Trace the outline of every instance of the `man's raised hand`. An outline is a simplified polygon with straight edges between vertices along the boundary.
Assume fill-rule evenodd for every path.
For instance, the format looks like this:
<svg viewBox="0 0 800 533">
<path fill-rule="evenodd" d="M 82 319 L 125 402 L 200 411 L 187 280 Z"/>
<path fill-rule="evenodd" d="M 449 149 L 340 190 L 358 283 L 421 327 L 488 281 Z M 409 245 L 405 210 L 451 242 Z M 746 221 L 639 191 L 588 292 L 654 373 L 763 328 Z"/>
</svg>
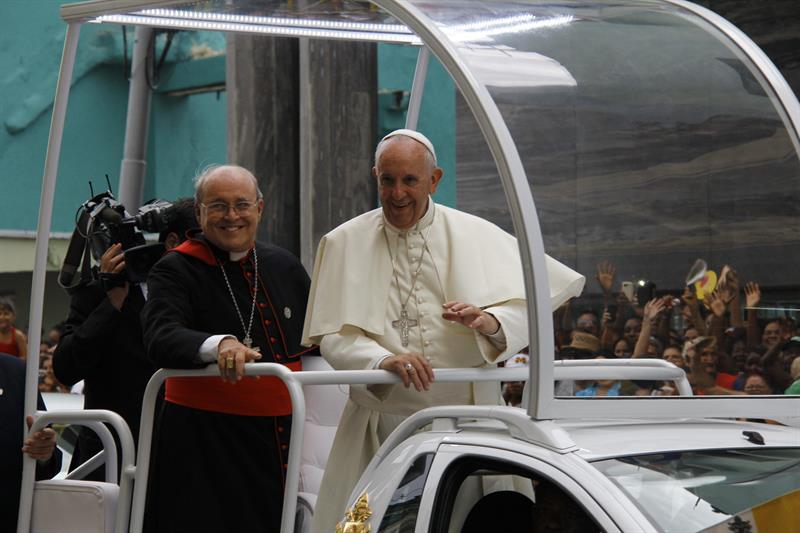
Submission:
<svg viewBox="0 0 800 533">
<path fill-rule="evenodd" d="M 459 323 L 486 335 L 492 335 L 498 331 L 500 327 L 500 323 L 493 315 L 474 305 L 456 301 L 451 301 L 443 304 L 444 311 L 442 317 L 447 320 Z"/>
<path fill-rule="evenodd" d="M 608 261 L 603 261 L 597 265 L 597 269 L 596 278 L 604 293 L 605 294 L 611 294 L 616 270 L 612 263 Z"/>
</svg>

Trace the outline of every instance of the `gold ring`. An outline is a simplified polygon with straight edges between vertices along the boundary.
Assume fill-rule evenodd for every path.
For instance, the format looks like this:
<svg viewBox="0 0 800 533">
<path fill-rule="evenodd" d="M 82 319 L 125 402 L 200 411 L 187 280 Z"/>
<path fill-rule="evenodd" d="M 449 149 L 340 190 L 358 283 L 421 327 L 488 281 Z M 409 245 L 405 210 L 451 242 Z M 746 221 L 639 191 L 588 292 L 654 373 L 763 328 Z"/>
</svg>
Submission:
<svg viewBox="0 0 800 533">
<path fill-rule="evenodd" d="M 414 366 L 410 363 L 406 363 L 404 366 L 405 369 L 407 373 L 412 374 L 416 371 L 415 370 Z"/>
<path fill-rule="evenodd" d="M 226 367 L 229 369 L 233 369 L 234 367 L 234 358 L 230 357 L 229 356 L 226 360 L 227 362 Z"/>
</svg>

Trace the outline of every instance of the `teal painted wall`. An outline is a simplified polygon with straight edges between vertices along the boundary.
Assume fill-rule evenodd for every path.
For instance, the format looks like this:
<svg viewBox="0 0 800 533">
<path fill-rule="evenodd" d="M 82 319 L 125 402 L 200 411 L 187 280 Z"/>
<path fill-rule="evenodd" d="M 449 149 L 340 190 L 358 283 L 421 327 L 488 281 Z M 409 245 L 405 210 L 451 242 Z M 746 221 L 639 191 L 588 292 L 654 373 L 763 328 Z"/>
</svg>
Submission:
<svg viewBox="0 0 800 533">
<path fill-rule="evenodd" d="M 6 0 L 0 4 L 0 165 L 0 189 L 3 198 L 0 213 L 0 229 L 35 230 L 38 218 L 38 208 L 51 112 L 66 27 L 58 16 L 59 1 Z M 109 175 L 113 190 L 118 190 L 118 173 L 122 156 L 128 92 L 128 83 L 123 70 L 122 29 L 115 25 L 83 25 L 66 123 L 52 225 L 52 231 L 69 232 L 74 228 L 75 211 L 89 196 L 88 180 L 93 180 L 95 192 L 105 189 L 105 173 Z M 158 91 L 172 90 L 194 77 L 204 84 L 224 80 L 224 60 L 216 61 L 224 51 L 223 36 L 181 32 L 172 44 L 159 89 L 153 96 L 144 198 L 173 198 L 192 194 L 191 178 L 204 166 L 226 161 L 226 92 L 217 92 L 180 96 Z M 436 195 L 437 201 L 455 206 L 455 89 L 446 72 L 434 58 L 430 65 L 419 127 L 433 141 L 445 176 Z M 380 92 L 410 91 L 418 50 L 415 46 L 378 45 Z M 393 110 L 383 104 L 392 100 L 382 97 L 378 123 L 387 131 L 404 125 L 405 110 Z M 128 32 L 128 58 L 133 50 L 133 29 Z M 157 40 L 158 49 L 164 48 L 164 35 Z"/>
<path fill-rule="evenodd" d="M 66 26 L 59 20 L 59 1 L 6 0 L 0 4 L 0 172 L 1 205 L 0 229 L 34 230 L 37 224 L 40 193 L 55 88 Z M 52 227 L 52 231 L 69 232 L 74 228 L 75 211 L 89 196 L 88 180 L 94 181 L 96 193 L 105 189 L 104 174 L 108 174 L 116 192 L 123 149 L 128 87 L 122 64 L 122 29 L 115 25 L 83 25 L 81 33 L 62 149 Z M 168 199 L 192 194 L 191 178 L 197 170 L 212 162 L 219 163 L 226 161 L 226 101 L 224 92 L 182 96 L 155 93 L 152 103 L 145 198 L 160 197 Z M 191 63 L 194 59 L 224 52 L 224 38 L 217 35 L 181 33 L 170 50 L 167 60 Z M 128 32 L 128 58 L 133 50 L 133 30 Z M 162 35 L 157 42 L 159 51 L 165 39 Z"/>
<path fill-rule="evenodd" d="M 152 105 L 154 121 L 149 142 L 149 152 L 156 169 L 149 172 L 145 192 L 145 199 L 156 197 L 167 199 L 193 195 L 192 178 L 201 170 L 211 164 L 221 164 L 227 161 L 226 115 L 227 111 L 226 93 L 224 91 L 176 97 L 160 94 L 155 95 Z M 183 140 L 176 142 L 183 135 Z"/>
<path fill-rule="evenodd" d="M 455 93 L 456 89 L 449 75 L 437 60 L 431 55 L 417 130 L 428 136 L 436 149 L 438 163 L 444 170 L 444 176 L 434 196 L 436 201 L 452 207 L 456 206 Z M 408 100 L 407 95 L 399 107 L 391 91 L 403 91 L 410 92 L 412 84 L 419 48 L 399 45 L 378 44 L 379 138 L 395 129 L 405 127 L 405 110 Z"/>
</svg>

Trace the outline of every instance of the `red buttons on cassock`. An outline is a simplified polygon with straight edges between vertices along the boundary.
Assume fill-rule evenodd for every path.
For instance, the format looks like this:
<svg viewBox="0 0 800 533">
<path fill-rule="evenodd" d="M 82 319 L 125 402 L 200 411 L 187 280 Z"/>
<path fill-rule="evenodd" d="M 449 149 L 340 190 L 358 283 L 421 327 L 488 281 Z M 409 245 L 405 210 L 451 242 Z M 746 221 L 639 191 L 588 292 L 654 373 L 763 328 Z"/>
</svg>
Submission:
<svg viewBox="0 0 800 533">
<path fill-rule="evenodd" d="M 266 305 L 267 304 L 259 302 L 261 303 L 258 303 L 259 308 L 263 309 L 264 307 L 265 309 Z"/>
<path fill-rule="evenodd" d="M 279 433 L 280 433 L 284 432 L 284 428 L 281 426 L 280 425 L 277 429 Z"/>
<path fill-rule="evenodd" d="M 270 342 L 272 343 L 274 343 L 278 340 L 274 337 L 270 337 Z"/>
</svg>

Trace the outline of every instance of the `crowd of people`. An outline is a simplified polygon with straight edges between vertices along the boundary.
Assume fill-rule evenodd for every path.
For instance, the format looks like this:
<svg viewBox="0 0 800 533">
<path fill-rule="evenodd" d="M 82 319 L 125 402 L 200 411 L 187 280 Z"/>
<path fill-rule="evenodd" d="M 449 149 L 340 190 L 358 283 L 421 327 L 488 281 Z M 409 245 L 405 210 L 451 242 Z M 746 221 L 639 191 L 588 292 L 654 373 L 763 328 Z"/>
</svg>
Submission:
<svg viewBox="0 0 800 533">
<path fill-rule="evenodd" d="M 687 287 L 680 295 L 664 294 L 642 303 L 622 290 L 614 294 L 616 267 L 607 261 L 597 265 L 596 278 L 603 292 L 604 305 L 601 311 L 580 307 L 579 301 L 571 301 L 557 311 L 555 317 L 556 357 L 562 359 L 589 358 L 661 358 L 685 370 L 695 394 L 731 395 L 740 394 L 765 395 L 800 394 L 800 331 L 790 309 L 777 316 L 759 318 L 761 292 L 758 282 L 748 281 L 742 286 L 735 270 L 726 265 L 714 291 L 699 298 L 693 287 Z M 608 395 L 646 395 L 677 394 L 672 383 L 644 382 L 578 383 L 560 384 L 559 393 L 583 396 Z"/>
<path fill-rule="evenodd" d="M 137 438 L 143 390 L 154 369 L 219 367 L 220 377 L 167 379 L 157 424 L 145 526 L 146 531 L 279 529 L 292 411 L 285 385 L 275 378 L 249 379 L 244 364 L 255 361 L 272 362 L 301 371 L 301 355 L 322 355 L 337 370 L 385 369 L 399 376 L 403 385 L 351 386 L 315 509 L 313 531 L 332 531 L 343 515 L 347 495 L 383 441 L 404 418 L 424 407 L 448 404 L 497 404 L 502 402 L 497 383 L 436 384 L 433 368 L 527 365 L 527 315 L 522 271 L 515 238 L 485 220 L 435 203 L 431 197 L 443 177 L 432 142 L 418 132 L 400 129 L 386 136 L 376 147 L 374 173 L 382 206 L 342 224 L 321 239 L 311 277 L 292 253 L 255 242 L 265 200 L 255 176 L 245 168 L 230 165 L 210 167 L 195 179 L 195 197 L 176 202 L 169 214 L 169 228 L 158 237 L 168 251 L 151 270 L 146 285 L 125 279 L 125 255 L 119 244 L 111 244 L 98 259 L 97 275 L 73 290 L 69 317 L 42 342 L 40 391 L 59 391 L 83 381 L 86 408 L 112 409 L 123 416 Z M 615 267 L 606 261 L 596 268 L 605 303 L 603 310 L 583 309 L 575 300 L 555 309 L 556 358 L 662 358 L 688 371 L 696 394 L 795 394 L 800 392 L 800 337 L 791 318 L 760 320 L 756 312 L 761 296 L 757 282 L 741 284 L 731 268 L 713 294 L 701 299 L 688 288 L 680 297 L 665 295 L 640 303 L 623 290 L 614 295 Z M 597 396 L 675 394 L 673 383 L 600 381 L 557 383 L 558 395 Z M 567 299 L 581 275 L 547 257 L 553 306 Z M 0 347 L 17 345 L 17 357 L 24 357 L 24 337 L 14 326 L 14 304 L 0 302 Z M 73 467 L 99 451 L 97 439 L 81 434 Z M 523 387 L 512 383 L 504 386 L 506 402 L 519 406 Z M 195 513 L 198 500 L 212 494 L 216 503 Z M 103 479 L 99 469 L 89 477 Z M 564 289 L 553 289 L 555 278 Z"/>
</svg>

